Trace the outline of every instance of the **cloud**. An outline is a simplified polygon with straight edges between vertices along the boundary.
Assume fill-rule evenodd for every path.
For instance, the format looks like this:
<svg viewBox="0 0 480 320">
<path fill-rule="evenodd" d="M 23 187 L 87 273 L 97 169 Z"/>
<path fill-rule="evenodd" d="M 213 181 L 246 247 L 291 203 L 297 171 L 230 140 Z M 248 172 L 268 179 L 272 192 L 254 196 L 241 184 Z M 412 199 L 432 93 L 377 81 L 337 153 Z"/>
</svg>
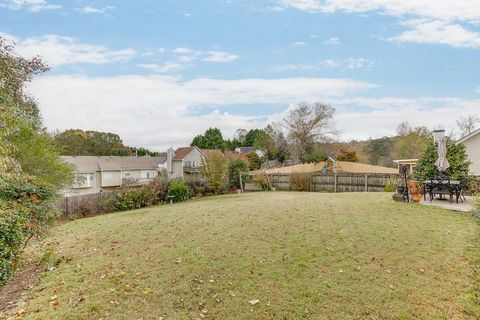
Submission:
<svg viewBox="0 0 480 320">
<path fill-rule="evenodd" d="M 349 69 L 370 68 L 373 66 L 373 62 L 369 60 L 362 58 L 352 58 L 348 59 L 348 63 L 347 66 Z"/>
<path fill-rule="evenodd" d="M 162 64 L 137 64 L 137 66 L 145 69 L 153 71 L 157 73 L 166 73 L 179 71 L 185 69 L 185 67 L 183 64 L 177 63 L 173 61 L 167 61 L 166 63 Z"/>
<path fill-rule="evenodd" d="M 293 45 L 297 47 L 303 47 L 307 46 L 307 43 L 302 41 L 297 41 L 299 42 L 294 42 Z"/>
<path fill-rule="evenodd" d="M 340 43 L 340 39 L 337 37 L 331 37 L 329 38 L 324 41 L 323 42 L 324 45 L 339 45 Z"/>
<path fill-rule="evenodd" d="M 116 8 L 113 6 L 106 6 L 101 8 L 88 6 L 86 6 L 82 8 L 81 7 L 80 11 L 87 14 L 103 14 L 110 10 L 112 10 Z"/>
<path fill-rule="evenodd" d="M 183 54 L 187 54 L 196 52 L 194 50 L 186 47 L 178 47 L 173 50 L 174 53 Z"/>
<path fill-rule="evenodd" d="M 48 3 L 44 0 L 9 0 L 2 4 L 0 4 L 0 7 L 4 7 L 15 10 L 26 9 L 29 11 L 34 12 L 38 12 L 44 10 L 48 10 L 59 9 L 63 7 L 61 5 Z"/>
<path fill-rule="evenodd" d="M 219 126 L 227 137 L 233 135 L 236 128 L 243 127 L 249 128 L 266 125 L 270 118 L 265 116 L 234 115 L 214 110 L 219 106 L 257 104 L 275 104 L 286 105 L 304 100 L 313 101 L 345 97 L 359 91 L 375 88 L 373 84 L 347 79 L 307 78 L 258 79 L 252 78 L 232 80 L 201 78 L 183 82 L 177 78 L 150 75 L 146 76 L 134 75 L 111 77 L 65 76 L 44 76 L 36 78 L 28 87 L 28 91 L 37 99 L 46 125 L 51 130 L 57 129 L 78 128 L 117 132 L 124 138 L 127 144 L 146 146 L 161 150 L 165 149 L 172 143 L 177 146 L 190 143 L 192 137 L 210 126 Z M 211 111 L 204 114 L 194 114 L 201 107 Z"/>
<path fill-rule="evenodd" d="M 398 36 L 391 38 L 390 40 L 401 42 L 408 42 L 423 43 L 448 45 L 454 47 L 480 48 L 480 34 L 478 33 L 467 30 L 462 26 L 458 24 L 450 24 L 440 20 L 432 20 L 430 21 L 413 21 L 406 23 L 414 28 L 413 29 L 405 32 Z"/>
<path fill-rule="evenodd" d="M 98 64 L 102 64 L 128 60 L 136 55 L 136 50 L 129 48 L 118 50 L 111 50 L 104 46 L 79 43 L 77 39 L 70 37 L 65 37 L 57 35 L 49 34 L 38 37 L 20 39 L 9 34 L 0 33 L 0 35 L 11 41 L 15 42 L 16 46 L 16 51 L 21 55 L 28 58 L 38 55 L 42 57 L 47 63 L 53 66 L 59 66 L 69 64 L 81 63 Z"/>
<path fill-rule="evenodd" d="M 233 54 L 221 51 L 209 51 L 207 55 L 203 60 L 203 61 L 214 62 L 214 63 L 229 62 L 238 59 L 238 55 Z"/>
<path fill-rule="evenodd" d="M 360 1 L 342 0 L 279 0 L 280 5 L 312 13 L 319 12 L 327 13 L 342 12 L 350 13 L 355 12 L 360 13 L 364 12 L 377 11 L 384 14 L 410 20 L 417 19 L 406 24 L 410 29 L 391 39 L 401 42 L 432 43 L 459 47 L 476 48 L 480 47 L 480 34 L 466 28 L 465 23 L 477 27 L 480 23 L 480 1 L 476 0 L 434 0 L 428 1 L 406 0 L 364 0 Z"/>
<path fill-rule="evenodd" d="M 280 4 L 286 7 L 290 7 L 309 12 L 323 12 L 330 13 L 338 11 L 349 12 L 357 12 L 380 11 L 385 14 L 396 16 L 403 16 L 407 15 L 432 18 L 433 19 L 468 21 L 480 21 L 480 2 L 476 0 L 459 0 L 455 1 L 449 0 L 422 1 L 410 0 L 364 0 L 360 1 L 342 0 L 279 0 Z"/>
</svg>

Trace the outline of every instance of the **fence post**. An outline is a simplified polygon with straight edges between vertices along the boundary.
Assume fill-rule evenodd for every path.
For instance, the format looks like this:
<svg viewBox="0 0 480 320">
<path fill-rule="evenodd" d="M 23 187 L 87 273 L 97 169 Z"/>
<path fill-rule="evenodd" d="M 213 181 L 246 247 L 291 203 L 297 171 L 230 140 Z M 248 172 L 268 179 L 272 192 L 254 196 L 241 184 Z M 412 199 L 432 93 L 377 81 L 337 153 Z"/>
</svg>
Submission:
<svg viewBox="0 0 480 320">
<path fill-rule="evenodd" d="M 309 183 L 310 187 L 309 185 L 309 190 L 310 192 L 314 191 L 313 188 L 313 175 L 310 175 L 309 178 Z"/>
<path fill-rule="evenodd" d="M 239 171 L 239 175 L 240 189 L 242 193 L 244 192 L 242 180 L 242 173 L 243 172 Z"/>
<path fill-rule="evenodd" d="M 337 193 L 337 175 L 335 172 L 334 177 L 334 193 Z"/>
<path fill-rule="evenodd" d="M 365 174 L 365 192 L 368 192 L 368 174 Z"/>
</svg>

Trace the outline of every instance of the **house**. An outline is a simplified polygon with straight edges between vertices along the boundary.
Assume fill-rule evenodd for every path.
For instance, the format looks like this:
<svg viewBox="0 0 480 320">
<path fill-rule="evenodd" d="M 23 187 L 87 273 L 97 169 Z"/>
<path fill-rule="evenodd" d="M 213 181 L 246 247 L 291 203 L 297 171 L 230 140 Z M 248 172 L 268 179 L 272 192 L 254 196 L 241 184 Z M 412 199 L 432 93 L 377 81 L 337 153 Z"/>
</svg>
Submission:
<svg viewBox="0 0 480 320">
<path fill-rule="evenodd" d="M 69 196 L 89 194 L 112 190 L 123 185 L 130 185 L 132 186 L 145 184 L 151 182 L 157 177 L 159 172 L 165 165 L 166 159 L 166 155 L 162 155 L 157 157 L 117 156 L 63 156 L 62 159 L 66 162 L 72 164 L 75 168 L 76 182 L 63 192 L 65 196 Z"/>
<path fill-rule="evenodd" d="M 471 163 L 470 168 L 470 174 L 476 176 L 480 176 L 480 128 L 462 138 L 457 142 L 465 145 L 466 151 L 468 158 Z"/>
<path fill-rule="evenodd" d="M 246 154 L 254 152 L 258 155 L 257 156 L 261 158 L 265 156 L 265 152 L 259 149 L 257 149 L 254 147 L 239 147 L 235 148 L 234 152 L 239 155 Z"/>
<path fill-rule="evenodd" d="M 181 147 L 175 150 L 171 148 L 167 151 L 167 156 L 166 163 L 167 173 L 169 178 L 184 178 L 191 175 L 199 174 L 203 165 L 203 161 L 207 155 L 211 150 L 204 150 L 197 148 L 199 147 Z"/>
<path fill-rule="evenodd" d="M 400 160 L 393 160 L 393 162 L 397 164 L 398 169 L 399 173 L 401 173 L 400 169 L 402 165 L 406 165 L 408 167 L 408 171 L 410 175 L 413 174 L 414 171 L 418 163 L 419 159 L 402 159 Z"/>
</svg>

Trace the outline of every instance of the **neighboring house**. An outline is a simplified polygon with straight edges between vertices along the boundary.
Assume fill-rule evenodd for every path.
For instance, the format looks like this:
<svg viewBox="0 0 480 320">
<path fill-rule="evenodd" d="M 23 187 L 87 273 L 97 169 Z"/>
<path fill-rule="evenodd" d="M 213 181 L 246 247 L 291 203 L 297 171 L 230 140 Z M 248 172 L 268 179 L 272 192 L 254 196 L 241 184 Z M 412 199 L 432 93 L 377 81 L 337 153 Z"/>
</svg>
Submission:
<svg viewBox="0 0 480 320">
<path fill-rule="evenodd" d="M 75 167 L 76 182 L 69 189 L 65 190 L 64 195 L 69 196 L 89 194 L 112 190 L 123 185 L 130 185 L 132 186 L 145 184 L 151 182 L 158 176 L 158 172 L 164 167 L 166 160 L 166 155 L 156 157 L 116 156 L 62 156 L 63 160 L 71 164 Z"/>
<path fill-rule="evenodd" d="M 171 149 L 167 150 L 167 158 L 166 163 L 167 173 L 169 178 L 184 178 L 189 175 L 199 174 L 203 165 L 203 162 L 209 150 L 202 150 L 197 147 L 182 147 L 175 150 Z"/>
<path fill-rule="evenodd" d="M 470 170 L 470 174 L 476 176 L 480 176 L 480 129 L 475 131 L 457 141 L 457 143 L 461 143 L 465 145 L 469 161 L 471 161 Z"/>
<path fill-rule="evenodd" d="M 399 173 L 401 173 L 400 168 L 401 165 L 405 165 L 408 166 L 409 173 L 412 174 L 413 174 L 414 170 L 416 167 L 418 163 L 419 159 L 403 159 L 399 160 L 393 160 L 393 162 L 397 164 L 398 169 Z"/>
<path fill-rule="evenodd" d="M 235 148 L 234 152 L 239 155 L 246 154 L 253 152 L 254 152 L 258 155 L 257 156 L 261 158 L 265 156 L 265 152 L 259 149 L 257 149 L 254 147 L 238 147 L 236 148 Z"/>
</svg>

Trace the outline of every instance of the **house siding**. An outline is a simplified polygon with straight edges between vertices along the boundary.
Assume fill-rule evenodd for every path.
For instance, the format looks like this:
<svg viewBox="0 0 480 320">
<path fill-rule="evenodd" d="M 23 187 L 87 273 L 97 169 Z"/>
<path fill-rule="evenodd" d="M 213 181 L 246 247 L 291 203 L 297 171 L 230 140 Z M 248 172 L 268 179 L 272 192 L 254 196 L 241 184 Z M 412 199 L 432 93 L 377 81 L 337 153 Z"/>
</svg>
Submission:
<svg viewBox="0 0 480 320">
<path fill-rule="evenodd" d="M 464 146 L 465 144 L 467 154 L 470 161 L 472 162 L 470 168 L 470 173 L 476 176 L 480 176 L 480 134 L 478 134 L 463 142 Z"/>
</svg>

